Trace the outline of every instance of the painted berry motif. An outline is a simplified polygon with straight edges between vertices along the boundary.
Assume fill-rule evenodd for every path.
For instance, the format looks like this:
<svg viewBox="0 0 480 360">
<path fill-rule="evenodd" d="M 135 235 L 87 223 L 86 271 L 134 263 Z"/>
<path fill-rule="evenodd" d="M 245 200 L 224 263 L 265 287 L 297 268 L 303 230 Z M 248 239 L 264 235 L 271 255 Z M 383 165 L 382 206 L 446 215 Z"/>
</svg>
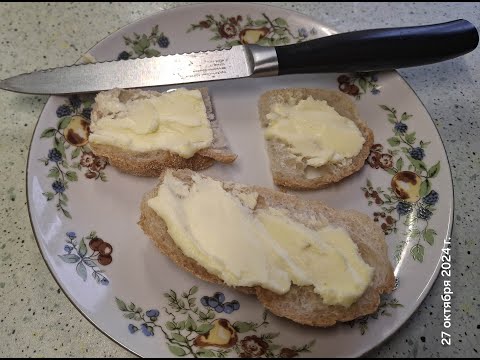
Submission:
<svg viewBox="0 0 480 360">
<path fill-rule="evenodd" d="M 56 111 L 56 114 L 58 118 L 62 118 L 71 115 L 72 111 L 71 107 L 68 105 L 62 105 L 58 107 Z"/>
<path fill-rule="evenodd" d="M 240 309 L 240 303 L 235 300 L 227 302 L 223 293 L 218 292 L 211 296 L 202 296 L 199 306 L 195 295 L 198 291 L 198 287 L 193 287 L 187 292 L 183 292 L 181 296 L 172 290 L 165 294 L 168 303 L 162 312 L 155 308 L 145 311 L 132 303 L 128 305 L 123 300 L 116 298 L 116 305 L 126 318 L 132 322 L 126 326 L 126 331 L 131 334 L 141 333 L 147 337 L 153 337 L 159 332 L 165 337 L 168 348 L 173 355 L 181 357 L 189 356 L 198 357 L 230 357 L 234 354 L 241 357 L 252 358 L 295 357 L 302 353 L 308 353 L 314 345 L 314 341 L 300 347 L 283 347 L 274 342 L 280 333 L 263 333 L 262 330 L 268 327 L 267 312 L 263 312 L 262 321 L 258 323 L 254 322 L 231 321 L 225 318 L 216 318 L 220 312 L 215 309 L 223 305 L 225 314 L 230 314 L 224 309 L 231 304 L 233 311 Z"/>
<path fill-rule="evenodd" d="M 238 301 L 234 300 L 231 302 L 225 302 L 225 297 L 223 293 L 216 292 L 212 297 L 207 296 L 201 297 L 201 304 L 206 307 L 208 307 L 214 310 L 218 313 L 226 312 L 226 314 L 230 314 L 240 309 L 240 305 Z"/>
<path fill-rule="evenodd" d="M 162 34 L 158 39 L 157 43 L 160 48 L 167 48 L 169 46 L 169 42 L 170 43 L 168 38 Z"/>
<path fill-rule="evenodd" d="M 131 57 L 130 53 L 126 51 L 123 51 L 118 55 L 117 60 L 127 60 Z"/>
<path fill-rule="evenodd" d="M 129 50 L 124 50 L 117 55 L 117 60 L 126 60 L 135 58 L 152 57 L 161 55 L 161 52 L 155 48 L 167 48 L 170 44 L 170 40 L 163 32 L 159 32 L 159 26 L 155 25 L 149 34 L 142 34 L 134 33 L 130 36 L 124 36 L 124 42 L 126 46 L 128 46 Z"/>
<path fill-rule="evenodd" d="M 112 246 L 96 236 L 96 232 L 92 231 L 88 236 L 84 237 L 79 241 L 77 239 L 76 232 L 66 232 L 66 244 L 64 247 L 65 254 L 59 256 L 60 259 L 66 263 L 71 264 L 76 264 L 76 271 L 78 275 L 84 282 L 87 281 L 88 273 L 87 269 L 91 269 L 91 276 L 97 283 L 105 286 L 109 285 L 109 281 L 104 274 L 104 271 L 100 269 L 98 264 L 105 266 L 109 265 L 112 261 L 112 254 L 113 250 Z M 100 246 L 104 244 L 109 247 L 108 253 L 100 251 Z M 92 251 L 87 250 L 89 246 Z M 102 255 L 105 260 L 101 260 Z"/>
<path fill-rule="evenodd" d="M 66 193 L 69 188 L 70 183 L 78 181 L 78 175 L 77 170 L 85 170 L 84 176 L 89 179 L 100 179 L 103 181 L 107 181 L 104 171 L 107 165 L 106 158 L 95 156 L 91 151 L 88 145 L 88 139 L 90 132 L 90 124 L 91 106 L 93 102 L 91 99 L 82 99 L 77 95 L 73 95 L 66 99 L 64 103 L 57 108 L 56 113 L 58 119 L 56 127 L 49 127 L 42 132 L 41 138 L 53 138 L 53 147 L 49 149 L 46 157 L 39 160 L 47 166 L 51 165 L 49 169 L 48 177 L 53 178 L 50 189 L 43 193 L 48 202 L 57 199 L 56 207 L 66 218 L 71 218 L 71 215 L 67 208 L 68 200 Z M 76 161 L 79 157 L 81 161 Z"/>
<path fill-rule="evenodd" d="M 375 73 L 371 73 L 359 72 L 360 73 L 349 74 L 345 74 L 341 75 L 337 78 L 338 86 L 339 90 L 345 93 L 354 97 L 358 100 L 362 97 L 361 96 L 369 92 L 374 95 L 380 94 L 380 87 L 377 83 L 378 81 L 378 77 Z"/>
<path fill-rule="evenodd" d="M 280 17 L 272 19 L 263 13 L 261 18 L 253 19 L 249 16 L 236 15 L 228 17 L 222 14 L 217 16 L 207 15 L 204 20 L 190 26 L 187 33 L 197 30 L 208 30 L 213 33 L 212 41 L 222 41 L 222 43 L 216 47 L 220 48 L 229 47 L 242 44 L 255 44 L 269 46 L 276 46 L 288 44 L 292 42 L 300 42 L 313 35 L 318 34 L 314 28 L 308 31 L 304 28 L 298 29 L 297 33 L 292 31 L 287 21 Z"/>
<path fill-rule="evenodd" d="M 432 181 L 438 174 L 440 170 L 440 161 L 429 168 L 424 161 L 429 142 L 417 141 L 416 132 L 410 132 L 407 123 L 412 116 L 406 113 L 399 115 L 396 109 L 381 104 L 381 109 L 387 112 L 387 119 L 393 126 L 394 135 L 387 140 L 390 148 L 386 149 L 382 144 L 376 144 L 372 146 L 367 162 L 373 169 L 381 169 L 392 175 L 391 186 L 386 190 L 376 187 L 368 179 L 366 186 L 362 188 L 369 205 L 379 207 L 381 211 L 374 212 L 374 221 L 381 222 L 381 227 L 386 235 L 398 233 L 400 223 L 404 225 L 406 238 L 413 244 L 410 249 L 410 253 L 414 260 L 422 262 L 424 257 L 426 243 L 433 246 L 436 231 L 429 227 L 429 222 L 435 211 L 435 206 L 439 199 L 439 193 L 432 189 Z M 402 241 L 396 246 L 395 259 L 399 261 L 407 245 L 407 241 Z"/>
</svg>

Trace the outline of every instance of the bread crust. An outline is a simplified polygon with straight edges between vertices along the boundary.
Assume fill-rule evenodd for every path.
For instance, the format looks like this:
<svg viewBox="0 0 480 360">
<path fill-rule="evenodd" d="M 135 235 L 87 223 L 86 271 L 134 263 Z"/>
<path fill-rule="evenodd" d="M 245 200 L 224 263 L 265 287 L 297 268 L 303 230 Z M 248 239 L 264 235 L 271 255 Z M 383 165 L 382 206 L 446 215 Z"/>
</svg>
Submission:
<svg viewBox="0 0 480 360">
<path fill-rule="evenodd" d="M 304 88 L 288 88 L 268 91 L 261 95 L 258 107 L 261 124 L 264 129 L 268 126 L 269 121 L 266 117 L 274 103 L 286 103 L 293 98 L 297 103 L 301 100 L 306 99 L 310 96 L 316 100 L 324 100 L 340 114 L 354 121 L 365 139 L 363 146 L 358 154 L 344 163 L 327 164 L 317 169 L 320 175 L 313 178 L 307 177 L 307 169 L 308 165 L 289 152 L 287 145 L 275 139 L 266 140 L 267 144 L 267 152 L 270 160 L 271 170 L 274 182 L 277 185 L 299 190 L 306 189 L 321 189 L 340 181 L 360 170 L 364 165 L 374 141 L 373 132 L 359 116 L 355 104 L 344 94 L 338 91 Z"/>
<path fill-rule="evenodd" d="M 372 282 L 360 299 L 348 308 L 338 306 L 324 305 L 321 296 L 313 292 L 313 286 L 306 287 L 292 286 L 291 290 L 285 295 L 279 295 L 260 287 L 242 287 L 237 289 L 248 294 L 255 294 L 260 302 L 275 315 L 287 318 L 301 324 L 319 327 L 326 327 L 370 314 L 376 311 L 380 302 L 380 295 L 393 291 L 395 280 L 392 266 L 388 258 L 387 247 L 383 232 L 368 216 L 352 210 L 335 210 L 318 201 L 306 200 L 281 192 L 254 186 L 246 186 L 246 192 L 258 192 L 257 208 L 268 207 L 281 208 L 286 210 L 288 214 L 299 221 L 308 222 L 327 219 L 331 224 L 345 228 L 357 246 L 364 261 L 374 268 L 374 274 Z M 201 279 L 212 283 L 225 285 L 223 281 L 216 276 L 211 274 L 194 260 L 184 255 L 167 232 L 167 227 L 164 221 L 148 206 L 147 201 L 156 195 L 157 186 L 144 195 L 141 205 L 139 225 L 147 236 L 153 241 L 158 248 L 178 266 Z M 187 183 L 191 183 L 191 178 L 194 172 L 189 170 L 166 170 L 171 172 L 175 177 Z M 224 188 L 228 191 L 233 188 L 232 183 L 224 182 Z M 160 179 L 161 184 L 166 172 L 162 172 Z"/>
<path fill-rule="evenodd" d="M 214 138 L 212 145 L 208 148 L 200 150 L 192 157 L 187 159 L 169 151 L 163 150 L 158 150 L 143 152 L 134 151 L 114 146 L 90 142 L 89 144 L 94 154 L 98 156 L 102 156 L 108 159 L 109 163 L 123 172 L 138 176 L 155 177 L 159 176 L 165 168 L 170 168 L 181 169 L 186 168 L 197 171 L 205 169 L 213 165 L 216 161 L 224 163 L 232 163 L 238 157 L 229 148 L 228 144 L 217 119 L 215 118 L 213 106 L 209 97 L 207 88 L 197 89 L 201 92 L 206 108 L 208 118 L 212 127 Z M 110 91 L 112 97 L 117 97 L 123 102 L 133 97 L 137 97 L 141 98 L 146 91 L 140 90 L 131 90 L 115 89 Z M 95 121 L 103 116 L 96 103 L 92 107 L 91 119 Z"/>
</svg>

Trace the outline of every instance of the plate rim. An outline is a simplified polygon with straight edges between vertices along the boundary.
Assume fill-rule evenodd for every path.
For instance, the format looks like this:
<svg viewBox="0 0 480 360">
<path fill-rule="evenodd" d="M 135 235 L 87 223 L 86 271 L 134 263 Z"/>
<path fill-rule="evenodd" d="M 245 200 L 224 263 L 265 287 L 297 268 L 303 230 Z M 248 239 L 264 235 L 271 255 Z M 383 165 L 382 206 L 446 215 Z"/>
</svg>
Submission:
<svg viewBox="0 0 480 360">
<path fill-rule="evenodd" d="M 49 102 L 54 95 L 49 95 L 38 117 L 30 139 L 29 148 L 25 169 L 26 202 L 30 224 L 34 238 L 40 253 L 49 271 L 59 288 L 69 301 L 81 315 L 101 333 L 114 343 L 135 356 L 143 358 L 141 355 L 110 335 L 98 325 L 77 305 L 71 295 L 66 292 L 51 265 L 47 260 L 37 235 L 33 222 L 30 203 L 29 170 L 30 158 L 32 154 L 32 146 L 41 119 Z M 77 64 L 82 58 L 84 54 L 87 54 L 106 40 L 126 28 L 143 22 L 156 17 L 167 12 L 172 12 L 187 8 L 201 8 L 205 6 L 226 6 L 245 5 L 269 8 L 286 12 L 296 16 L 304 17 L 326 28 L 334 34 L 339 33 L 336 29 L 310 16 L 297 11 L 277 6 L 267 4 L 252 2 L 243 3 L 241 2 L 220 2 L 214 3 L 200 2 L 192 4 L 184 4 L 167 9 L 162 9 L 151 14 L 142 17 L 118 28 L 106 36 L 99 40 L 79 57 L 74 64 Z M 455 191 L 450 162 L 444 141 L 428 109 L 417 93 L 399 72 L 395 68 L 389 72 L 396 74 L 408 87 L 415 96 L 426 113 L 434 127 L 448 165 L 448 174 L 450 181 L 451 192 L 452 196 L 449 200 L 451 204 L 448 215 L 448 227 L 446 236 L 443 240 L 443 246 L 445 246 L 445 240 L 451 239 L 454 225 L 455 203 Z M 441 253 L 433 272 L 419 297 L 416 299 L 417 305 L 413 307 L 405 320 L 389 329 L 383 339 L 369 349 L 352 354 L 353 357 L 361 357 L 370 352 L 374 351 L 380 347 L 386 342 L 409 321 L 423 303 L 439 276 L 442 259 Z"/>
</svg>

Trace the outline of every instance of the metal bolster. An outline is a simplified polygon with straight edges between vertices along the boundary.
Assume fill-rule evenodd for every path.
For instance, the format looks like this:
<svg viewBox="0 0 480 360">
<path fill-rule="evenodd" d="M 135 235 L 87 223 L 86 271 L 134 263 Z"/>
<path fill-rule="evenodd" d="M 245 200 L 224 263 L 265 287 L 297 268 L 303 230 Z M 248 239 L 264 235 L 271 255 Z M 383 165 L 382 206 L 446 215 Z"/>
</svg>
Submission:
<svg viewBox="0 0 480 360">
<path fill-rule="evenodd" d="M 269 47 L 257 45 L 247 45 L 245 47 L 251 59 L 252 67 L 251 69 L 252 73 L 251 77 L 277 76 L 279 68 L 277 55 L 276 51 L 274 47 Z"/>
</svg>

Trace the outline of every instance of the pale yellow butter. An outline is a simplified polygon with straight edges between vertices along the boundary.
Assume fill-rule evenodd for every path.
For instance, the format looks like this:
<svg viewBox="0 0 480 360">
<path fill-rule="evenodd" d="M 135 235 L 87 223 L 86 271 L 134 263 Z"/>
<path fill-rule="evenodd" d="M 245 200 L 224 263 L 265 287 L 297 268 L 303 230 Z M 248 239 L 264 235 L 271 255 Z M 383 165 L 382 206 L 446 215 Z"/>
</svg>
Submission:
<svg viewBox="0 0 480 360">
<path fill-rule="evenodd" d="M 99 106 L 99 113 L 105 114 L 91 124 L 92 133 L 88 139 L 93 143 L 104 144 L 118 147 L 129 150 L 143 152 L 155 150 L 167 150 L 186 158 L 192 157 L 197 151 L 209 147 L 213 141 L 213 134 L 201 93 L 197 90 L 177 89 L 178 90 L 162 93 L 152 92 L 145 92 L 143 97 L 131 99 L 124 103 L 117 98 L 109 97 L 103 93 L 98 94 L 96 101 Z"/>
<path fill-rule="evenodd" d="M 258 193 L 247 195 L 240 191 L 226 192 L 220 182 L 194 174 L 192 185 L 188 186 L 177 179 L 168 171 L 158 190 L 158 195 L 148 201 L 148 205 L 166 222 L 169 234 L 185 255 L 193 259 L 211 273 L 217 276 L 231 286 L 260 286 L 279 294 L 288 292 L 292 283 L 301 286 L 313 285 L 315 292 L 322 296 L 324 302 L 329 305 L 340 305 L 348 307 L 362 295 L 372 280 L 373 270 L 361 257 L 356 246 L 345 229 L 332 226 L 326 222 L 314 230 L 290 218 L 283 212 L 273 208 L 255 210 Z"/>
<path fill-rule="evenodd" d="M 325 100 L 314 100 L 311 96 L 304 100 L 300 100 L 298 104 L 276 103 L 272 105 L 270 113 L 266 115 L 269 123 L 265 131 L 266 140 L 276 139 L 288 145 L 289 151 L 301 160 L 305 159 L 307 164 L 314 167 L 319 167 L 328 163 L 337 163 L 357 155 L 361 150 L 365 140 L 361 132 L 353 121 L 340 115 Z"/>
</svg>

